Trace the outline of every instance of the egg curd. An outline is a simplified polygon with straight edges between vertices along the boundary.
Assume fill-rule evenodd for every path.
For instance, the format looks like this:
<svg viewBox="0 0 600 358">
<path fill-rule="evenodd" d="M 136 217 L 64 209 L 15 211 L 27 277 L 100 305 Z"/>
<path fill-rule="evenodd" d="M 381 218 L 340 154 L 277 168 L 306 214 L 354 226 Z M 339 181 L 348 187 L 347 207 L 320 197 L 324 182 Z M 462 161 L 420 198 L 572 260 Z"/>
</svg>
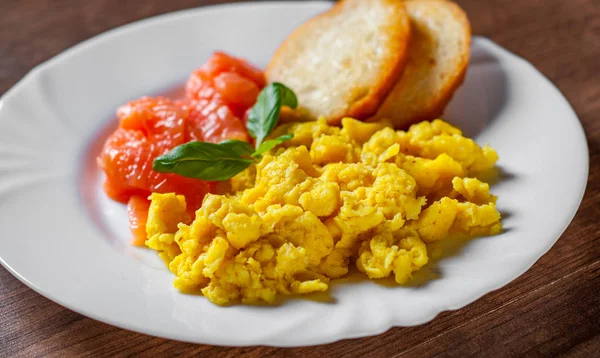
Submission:
<svg viewBox="0 0 600 358">
<path fill-rule="evenodd" d="M 488 146 L 481 148 L 473 140 L 463 137 L 460 130 L 441 120 L 416 124 L 407 131 L 395 131 L 383 123 L 365 123 L 347 117 L 342 123 L 342 128 L 329 126 L 325 120 L 281 125 L 272 136 L 293 133 L 295 137 L 264 156 L 259 163 L 231 179 L 231 193 L 224 195 L 208 195 L 193 219 L 187 216 L 185 198 L 171 194 L 152 194 L 147 227 L 147 246 L 157 251 L 175 275 L 174 286 L 183 292 L 199 291 L 215 304 L 273 302 L 278 295 L 301 294 L 328 290 L 329 280 L 345 276 L 352 264 L 372 279 L 393 276 L 398 285 L 408 283 L 413 273 L 428 263 L 428 244 L 455 234 L 488 235 L 501 232 L 500 215 L 495 206 L 496 197 L 490 194 L 488 184 L 474 178 L 474 174 L 493 167 L 499 156 Z"/>
</svg>

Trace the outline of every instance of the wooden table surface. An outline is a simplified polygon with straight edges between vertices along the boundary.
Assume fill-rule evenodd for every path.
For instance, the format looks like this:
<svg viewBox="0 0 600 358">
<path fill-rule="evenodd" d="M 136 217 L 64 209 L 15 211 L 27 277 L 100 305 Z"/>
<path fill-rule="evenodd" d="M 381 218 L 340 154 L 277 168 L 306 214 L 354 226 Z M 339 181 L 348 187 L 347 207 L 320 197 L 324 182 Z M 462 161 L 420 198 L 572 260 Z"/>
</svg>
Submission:
<svg viewBox="0 0 600 358">
<path fill-rule="evenodd" d="M 575 219 L 554 247 L 525 274 L 500 290 L 491 293 L 461 310 L 443 313 L 430 323 L 414 328 L 396 328 L 376 337 L 342 341 L 324 346 L 290 349 L 280 349 L 268 347 L 228 348 L 188 344 L 156 338 L 124 330 L 92 320 L 59 306 L 26 287 L 4 269 L 0 267 L 0 356 L 112 356 L 141 355 L 150 356 L 184 354 L 226 357 L 304 356 L 311 357 L 352 356 L 523 356 L 600 356 L 600 207 L 600 0 L 460 0 L 470 17 L 474 34 L 487 36 L 502 46 L 528 59 L 555 83 L 572 103 L 584 126 L 590 149 L 590 173 L 586 195 Z M 7 90 L 36 65 L 87 38 L 118 26 L 161 13 L 226 1 L 178 0 L 163 1 L 123 0 L 50 1 L 46 0 L 0 0 L 0 94 Z"/>
</svg>

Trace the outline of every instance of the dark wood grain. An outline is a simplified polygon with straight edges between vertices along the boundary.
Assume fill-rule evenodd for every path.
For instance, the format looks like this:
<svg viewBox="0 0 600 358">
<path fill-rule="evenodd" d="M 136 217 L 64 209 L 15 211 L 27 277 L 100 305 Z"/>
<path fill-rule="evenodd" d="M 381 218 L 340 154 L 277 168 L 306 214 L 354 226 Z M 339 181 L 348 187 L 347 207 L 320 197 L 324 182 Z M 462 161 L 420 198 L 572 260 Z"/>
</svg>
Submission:
<svg viewBox="0 0 600 358">
<path fill-rule="evenodd" d="M 342 356 L 555 356 L 562 355 L 588 357 L 600 354 L 600 195 L 600 0 L 460 0 L 461 4 L 469 14 L 475 34 L 483 35 L 529 60 L 555 83 L 568 98 L 583 122 L 590 148 L 591 164 L 587 191 L 577 216 L 556 245 L 525 274 L 500 290 L 491 293 L 463 309 L 444 313 L 428 324 L 412 328 L 396 328 L 376 337 L 343 341 L 318 347 L 281 349 L 267 347 L 227 348 L 179 343 L 122 330 L 81 316 L 46 299 L 24 286 L 4 269 L 0 267 L 0 356 L 127 356 L 131 355 L 170 356 L 181 354 L 227 357 L 246 355 L 250 357 L 294 356 L 319 357 Z M 171 11 L 225 1 L 173 0 L 168 1 L 126 0 L 51 1 L 47 0 L 0 0 L 0 93 L 5 92 L 32 68 L 74 44 L 107 30 L 136 20 Z"/>
</svg>

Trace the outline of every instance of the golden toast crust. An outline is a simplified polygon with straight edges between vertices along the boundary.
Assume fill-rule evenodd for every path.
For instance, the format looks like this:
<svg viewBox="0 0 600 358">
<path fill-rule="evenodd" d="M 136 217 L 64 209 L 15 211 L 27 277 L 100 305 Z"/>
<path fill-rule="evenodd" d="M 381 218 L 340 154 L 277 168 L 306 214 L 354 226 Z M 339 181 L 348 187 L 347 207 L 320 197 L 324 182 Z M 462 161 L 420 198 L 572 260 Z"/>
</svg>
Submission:
<svg viewBox="0 0 600 358">
<path fill-rule="evenodd" d="M 471 27 L 467 16 L 463 10 L 453 2 L 445 0 L 412 0 L 407 2 L 407 9 L 411 18 L 413 29 L 413 41 L 409 46 L 409 57 L 406 69 L 377 112 L 370 120 L 374 120 L 386 118 L 391 120 L 396 128 L 406 128 L 412 124 L 425 120 L 431 120 L 437 118 L 441 115 L 457 89 L 463 82 L 466 75 L 470 55 L 471 35 Z M 450 35 L 437 29 L 430 23 L 432 19 L 428 17 L 419 18 L 418 11 L 436 11 L 436 16 L 444 16 L 444 21 L 453 21 L 460 29 L 460 33 Z M 452 60 L 440 62 L 435 53 L 436 46 L 442 46 L 446 43 L 450 46 L 454 45 L 455 41 L 445 41 L 445 37 L 455 36 L 449 40 L 460 40 L 462 46 Z M 433 85 L 429 88 L 416 83 L 426 80 L 410 76 L 417 71 L 423 72 L 424 66 L 428 66 L 426 76 L 439 76 L 443 79 L 441 84 Z M 430 44 L 421 42 L 432 42 Z"/>
<path fill-rule="evenodd" d="M 284 59 L 294 55 L 298 50 L 299 45 L 307 35 L 313 31 L 336 31 L 335 27 L 329 24 L 331 19 L 340 17 L 365 4 L 369 1 L 378 6 L 385 6 L 389 8 L 385 15 L 393 18 L 392 24 L 388 26 L 380 26 L 377 30 L 377 36 L 385 36 L 390 39 L 386 41 L 385 52 L 382 56 L 385 60 L 374 69 L 380 72 L 367 86 L 361 86 L 342 88 L 336 88 L 336 90 L 344 91 L 344 105 L 333 108 L 327 113 L 311 113 L 313 118 L 324 114 L 330 124 L 339 124 L 343 117 L 349 116 L 359 119 L 367 119 L 375 113 L 402 73 L 408 57 L 407 52 L 411 29 L 408 14 L 405 9 L 403 0 L 343 0 L 334 5 L 331 9 L 312 18 L 297 28 L 281 45 L 275 53 L 266 69 L 266 75 L 269 82 L 277 81 L 286 84 L 286 78 L 279 73 L 282 66 L 288 66 Z M 319 81 L 321 77 L 315 74 L 314 78 L 306 78 L 314 87 L 322 85 Z M 361 61 L 361 53 L 356 53 L 353 60 Z M 302 99 L 301 94 L 299 100 L 301 104 L 311 103 Z M 294 116 L 293 112 L 287 111 L 287 116 Z M 308 51 L 312 49 L 301 49 Z"/>
</svg>

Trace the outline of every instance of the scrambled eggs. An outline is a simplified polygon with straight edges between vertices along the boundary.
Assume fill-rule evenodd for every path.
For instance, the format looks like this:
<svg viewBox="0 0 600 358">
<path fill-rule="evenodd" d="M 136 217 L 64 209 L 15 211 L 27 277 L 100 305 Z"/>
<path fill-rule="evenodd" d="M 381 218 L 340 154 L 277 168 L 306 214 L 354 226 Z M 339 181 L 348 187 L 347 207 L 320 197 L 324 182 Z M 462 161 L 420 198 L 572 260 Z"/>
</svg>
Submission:
<svg viewBox="0 0 600 358">
<path fill-rule="evenodd" d="M 207 195 L 195 218 L 188 218 L 184 197 L 171 194 L 152 194 L 147 227 L 148 239 L 145 244 L 159 253 L 175 276 L 174 286 L 183 291 L 199 290 L 210 300 L 219 305 L 235 302 L 273 302 L 277 295 L 326 291 L 330 280 L 344 276 L 352 263 L 371 279 L 393 276 L 398 284 L 405 284 L 429 259 L 427 245 L 455 233 L 474 234 L 495 234 L 501 231 L 500 215 L 495 206 L 496 198 L 490 194 L 488 184 L 474 178 L 473 174 L 491 168 L 498 159 L 496 152 L 487 145 L 482 148 L 461 134 L 460 130 L 440 120 L 413 125 L 408 131 L 395 131 L 383 123 L 365 123 L 346 117 L 341 128 L 328 126 L 325 120 L 281 125 L 272 136 L 293 132 L 294 138 L 263 157 L 260 163 L 231 179 L 231 193 L 226 195 Z"/>
</svg>

